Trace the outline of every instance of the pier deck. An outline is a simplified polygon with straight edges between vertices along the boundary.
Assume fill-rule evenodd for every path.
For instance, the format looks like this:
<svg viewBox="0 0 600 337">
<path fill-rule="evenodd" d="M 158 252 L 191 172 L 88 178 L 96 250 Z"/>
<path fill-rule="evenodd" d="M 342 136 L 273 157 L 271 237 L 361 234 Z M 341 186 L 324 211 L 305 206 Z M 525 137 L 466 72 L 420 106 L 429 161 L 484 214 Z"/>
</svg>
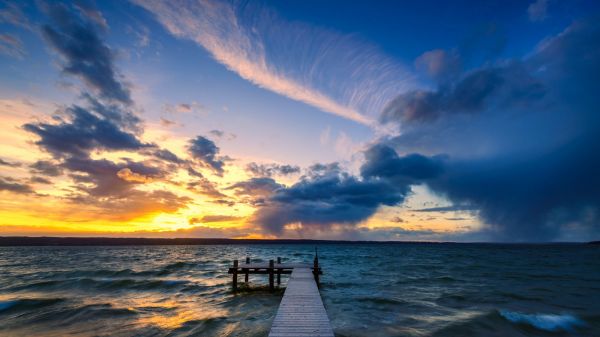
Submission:
<svg viewBox="0 0 600 337">
<path fill-rule="evenodd" d="M 287 285 L 284 295 L 275 318 L 272 325 L 269 337 L 310 337 L 333 337 L 334 335 L 315 280 L 312 270 L 308 267 L 294 268 Z"/>
<path fill-rule="evenodd" d="M 318 289 L 319 279 L 322 271 L 319 265 L 318 256 L 315 250 L 315 257 L 312 266 L 307 263 L 282 263 L 281 258 L 277 257 L 277 263 L 273 260 L 269 260 L 269 263 L 252 263 L 248 256 L 244 264 L 240 264 L 238 260 L 233 260 L 233 266 L 228 268 L 228 273 L 232 275 L 232 284 L 234 292 L 237 291 L 238 275 L 244 275 L 244 282 L 248 284 L 250 274 L 269 274 L 269 289 L 273 292 L 276 275 L 278 286 L 281 282 L 281 274 L 291 274 L 278 310 L 269 333 L 269 337 L 335 337 Z"/>
</svg>

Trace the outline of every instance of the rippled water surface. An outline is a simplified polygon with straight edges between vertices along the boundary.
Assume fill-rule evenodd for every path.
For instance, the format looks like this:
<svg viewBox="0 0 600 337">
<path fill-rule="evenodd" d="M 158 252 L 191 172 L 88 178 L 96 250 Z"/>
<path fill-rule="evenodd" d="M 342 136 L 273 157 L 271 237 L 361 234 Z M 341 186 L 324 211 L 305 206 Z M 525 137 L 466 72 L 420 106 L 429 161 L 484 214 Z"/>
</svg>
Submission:
<svg viewBox="0 0 600 337">
<path fill-rule="evenodd" d="M 324 269 L 321 292 L 336 335 L 343 336 L 600 336 L 600 247 L 587 245 L 374 244 L 319 245 L 320 261 Z M 284 261 L 312 261 L 314 245 L 265 245 L 163 246 L 103 247 L 0 247 L 0 336 L 266 336 L 283 291 L 272 294 L 265 290 L 266 277 L 251 278 L 252 288 L 233 295 L 230 288 L 231 279 L 225 272 L 232 259 L 249 255 L 255 260 L 282 257 Z"/>
</svg>

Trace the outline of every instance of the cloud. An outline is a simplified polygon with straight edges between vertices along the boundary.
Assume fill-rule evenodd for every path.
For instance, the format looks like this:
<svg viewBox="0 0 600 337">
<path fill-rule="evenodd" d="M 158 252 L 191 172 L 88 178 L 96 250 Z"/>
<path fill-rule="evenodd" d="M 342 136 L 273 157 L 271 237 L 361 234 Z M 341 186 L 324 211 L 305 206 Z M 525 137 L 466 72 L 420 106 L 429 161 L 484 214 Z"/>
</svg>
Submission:
<svg viewBox="0 0 600 337">
<path fill-rule="evenodd" d="M 596 110 L 600 103 L 597 80 L 600 75 L 600 47 L 594 42 L 600 39 L 600 24 L 593 20 L 579 20 L 559 34 L 544 40 L 532 53 L 522 60 L 503 62 L 471 71 L 461 76 L 450 88 L 427 92 L 409 98 L 420 104 L 406 104 L 406 97 L 394 104 L 396 110 L 387 110 L 385 118 L 395 118 L 404 121 L 402 135 L 384 142 L 403 153 L 414 151 L 425 152 L 425 160 L 437 160 L 441 167 L 437 174 L 426 177 L 422 180 L 431 190 L 449 199 L 457 207 L 474 210 L 486 226 L 479 232 L 494 240 L 511 241 L 585 240 L 598 235 L 600 207 L 600 181 L 595 171 L 599 167 L 600 121 Z M 394 163 L 402 157 L 389 152 L 387 156 L 382 156 L 373 171 L 387 179 L 395 179 L 401 172 Z M 472 88 L 467 95 L 458 95 L 460 86 Z M 434 157 L 432 153 L 445 153 L 443 157 Z M 480 80 L 468 79 L 476 75 Z M 465 85 L 465 81 L 477 85 Z"/>
<path fill-rule="evenodd" d="M 456 76 L 462 69 L 462 62 L 457 50 L 447 51 L 439 49 L 435 49 L 424 53 L 415 60 L 415 64 L 416 68 L 424 71 L 432 78 L 440 82 L 444 82 Z"/>
<path fill-rule="evenodd" d="M 219 137 L 219 138 L 224 136 L 224 131 L 215 129 L 208 132 L 215 137 Z"/>
<path fill-rule="evenodd" d="M 106 30 L 108 29 L 108 24 L 101 12 L 97 9 L 95 4 L 93 0 L 89 1 L 85 0 L 74 0 L 74 6 L 80 11 L 82 15 L 86 16 L 88 19 L 96 24 L 100 27 Z"/>
<path fill-rule="evenodd" d="M 28 123 L 23 126 L 24 129 L 40 137 L 36 144 L 57 158 L 67 156 L 86 157 L 90 151 L 97 149 L 108 150 L 136 150 L 151 146 L 143 143 L 132 133 L 122 130 L 113 118 L 107 118 L 102 111 L 95 108 L 89 109 L 75 105 L 63 109 L 69 120 L 53 124 L 41 122 L 37 123 Z"/>
<path fill-rule="evenodd" d="M 168 173 L 158 167 L 147 165 L 146 163 L 127 160 L 123 162 L 117 163 L 104 159 L 76 158 L 70 157 L 65 160 L 62 167 L 73 173 L 78 173 L 72 176 L 75 181 L 82 184 L 78 188 L 82 191 L 92 196 L 102 197 L 107 196 L 114 196 L 123 197 L 132 191 L 135 185 L 153 180 L 164 178 Z"/>
<path fill-rule="evenodd" d="M 430 158 L 417 154 L 411 154 L 401 157 L 391 148 L 382 144 L 377 144 L 365 151 L 365 162 L 361 168 L 361 175 L 366 178 L 370 178 L 374 177 L 381 178 L 392 178 L 398 182 L 410 183 L 412 184 L 439 176 L 443 171 L 443 166 L 442 157 L 436 157 Z"/>
<path fill-rule="evenodd" d="M 214 142 L 202 136 L 198 136 L 191 140 L 190 139 L 188 150 L 190 154 L 193 158 L 207 167 L 211 168 L 217 175 L 222 175 L 224 171 L 223 167 L 224 163 L 223 158 L 218 156 L 219 149 Z"/>
<path fill-rule="evenodd" d="M 149 2 L 136 0 L 135 3 L 153 13 L 158 21 L 172 34 L 178 37 L 193 40 L 204 48 L 220 63 L 243 78 L 258 86 L 333 114 L 365 124 L 372 124 L 372 114 L 380 109 L 389 99 L 412 85 L 412 77 L 402 65 L 388 57 L 375 47 L 353 36 L 343 35 L 297 22 L 288 22 L 279 17 L 274 11 L 256 4 L 247 4 L 216 1 L 159 1 Z"/>
<path fill-rule="evenodd" d="M 166 149 L 151 149 L 147 151 L 146 150 L 145 154 L 151 155 L 157 158 L 158 159 L 169 162 L 175 164 L 182 164 L 186 163 L 186 161 L 180 158 L 172 152 Z"/>
<path fill-rule="evenodd" d="M 62 174 L 62 169 L 59 163 L 53 162 L 52 161 L 38 160 L 29 166 L 34 173 L 41 174 L 48 176 L 54 177 L 58 176 Z"/>
<path fill-rule="evenodd" d="M 277 175 L 285 176 L 288 175 L 295 174 L 300 172 L 300 167 L 298 166 L 275 164 L 259 164 L 254 162 L 250 162 L 246 167 L 246 171 L 255 176 L 260 177 L 271 177 Z"/>
<path fill-rule="evenodd" d="M 33 30 L 33 26 L 31 24 L 29 20 L 17 3 L 13 2 L 6 1 L 2 1 L 0 4 L 2 7 L 0 10 L 0 23 L 6 23 L 22 27 L 29 30 Z"/>
<path fill-rule="evenodd" d="M 31 186 L 18 182 L 11 178 L 7 177 L 0 177 L 0 191 L 6 191 L 21 194 L 33 194 L 35 193 Z"/>
<path fill-rule="evenodd" d="M 215 199 L 227 199 L 228 196 L 220 192 L 215 183 L 208 180 L 208 179 L 204 178 L 200 175 L 199 179 L 194 181 L 188 182 L 187 187 L 190 190 L 196 193 Z"/>
<path fill-rule="evenodd" d="M 546 20 L 547 16 L 548 4 L 549 0 L 536 0 L 535 2 L 531 3 L 528 7 L 527 11 L 530 21 L 535 22 Z"/>
<path fill-rule="evenodd" d="M 0 166 L 15 167 L 20 167 L 21 165 L 20 163 L 14 162 L 9 162 L 4 160 L 0 158 Z"/>
<path fill-rule="evenodd" d="M 405 167 L 403 178 L 383 176 L 371 161 L 376 160 L 385 152 L 378 148 L 367 151 L 366 162 L 361 170 L 361 177 L 356 177 L 342 171 L 336 163 L 327 165 L 319 164 L 310 168 L 309 174 L 290 187 L 279 186 L 271 189 L 264 193 L 265 199 L 253 216 L 251 221 L 264 227 L 267 232 L 275 234 L 282 234 L 288 225 L 293 225 L 305 231 L 320 231 L 339 226 L 351 229 L 374 214 L 380 206 L 394 206 L 400 204 L 411 191 L 410 186 L 417 183 L 423 178 L 422 173 L 413 171 L 415 167 L 412 157 L 399 158 L 400 163 L 395 161 L 391 164 L 398 167 Z M 270 185 L 277 184 L 271 180 Z"/>
<path fill-rule="evenodd" d="M 233 216 L 229 215 L 207 215 L 200 218 L 191 218 L 189 221 L 190 224 L 203 223 L 225 222 L 227 222 L 240 221 L 244 219 L 244 217 Z"/>
<path fill-rule="evenodd" d="M 256 206 L 260 206 L 264 205 L 266 199 L 273 195 L 277 191 L 285 187 L 284 185 L 277 183 L 274 179 L 267 177 L 257 177 L 244 181 L 238 182 L 226 188 L 228 190 L 234 190 L 241 202 L 247 203 Z"/>
<path fill-rule="evenodd" d="M 141 174 L 140 173 L 134 172 L 129 168 L 127 167 L 128 168 L 119 169 L 121 170 L 117 171 L 117 176 L 121 179 L 128 182 L 137 183 L 149 183 L 155 181 L 152 177 Z"/>
<path fill-rule="evenodd" d="M 415 209 L 412 211 L 417 212 L 439 212 L 443 213 L 447 212 L 468 211 L 475 211 L 478 209 L 473 206 L 474 205 L 470 205 L 466 204 L 468 205 L 454 205 L 448 206 L 434 207 L 418 209 Z"/>
<path fill-rule="evenodd" d="M 544 88 L 527 70 L 520 62 L 511 62 L 493 67 L 480 68 L 466 74 L 461 78 L 453 83 L 441 85 L 437 90 L 416 90 L 399 95 L 385 107 L 380 119 L 382 122 L 401 121 L 406 123 L 427 122 L 449 115 L 457 114 L 480 113 L 492 107 L 510 108 L 516 106 L 525 106 L 531 101 L 539 100 L 545 93 Z M 444 70 L 435 70 L 442 73 Z"/>
<path fill-rule="evenodd" d="M 169 114 L 186 113 L 198 113 L 207 111 L 207 108 L 201 104 L 196 102 L 190 103 L 181 103 L 173 105 L 174 104 L 165 104 L 163 107 L 164 112 Z"/>
<path fill-rule="evenodd" d="M 129 221 L 137 218 L 146 217 L 162 213 L 174 213 L 186 207 L 191 200 L 189 197 L 179 196 L 172 192 L 159 190 L 153 191 L 141 191 L 136 189 L 132 189 L 126 194 L 100 198 L 88 195 L 82 195 L 70 198 L 69 201 L 74 204 L 72 207 L 83 207 L 94 217 L 111 221 L 122 222 Z"/>
<path fill-rule="evenodd" d="M 22 42 L 19 37 L 11 34 L 4 33 L 0 33 L 0 53 L 3 54 L 20 59 L 24 57 L 27 54 L 25 50 Z"/>
<path fill-rule="evenodd" d="M 47 43 L 62 57 L 63 61 L 61 68 L 64 73 L 78 77 L 92 90 L 99 94 L 102 98 L 128 105 L 132 104 L 129 90 L 119 77 L 114 65 L 114 53 L 100 38 L 96 30 L 89 20 L 91 12 L 80 4 L 84 2 L 79 2 L 77 6 L 83 16 L 72 10 L 62 3 L 53 3 L 45 6 L 52 23 L 42 26 L 42 34 Z"/>
<path fill-rule="evenodd" d="M 41 177 L 35 176 L 30 178 L 30 182 L 33 183 L 44 184 L 48 184 L 46 185 L 53 184 L 51 183 L 53 182 L 48 179 Z"/>
</svg>

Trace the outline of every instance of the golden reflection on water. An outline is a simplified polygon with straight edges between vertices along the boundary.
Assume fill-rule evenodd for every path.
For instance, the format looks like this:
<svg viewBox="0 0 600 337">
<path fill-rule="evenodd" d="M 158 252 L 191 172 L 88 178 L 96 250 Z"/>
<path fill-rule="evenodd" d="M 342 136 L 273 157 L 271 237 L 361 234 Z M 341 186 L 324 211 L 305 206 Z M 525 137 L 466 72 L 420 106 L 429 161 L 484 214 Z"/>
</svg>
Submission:
<svg viewBox="0 0 600 337">
<path fill-rule="evenodd" d="M 176 301 L 171 299 L 157 298 L 144 298 L 138 298 L 133 301 L 130 309 L 140 313 L 135 323 L 142 326 L 153 325 L 163 329 L 176 329 L 182 327 L 186 322 L 199 321 L 224 317 L 227 317 L 229 313 L 227 309 L 215 307 L 199 297 L 192 300 L 180 300 Z"/>
</svg>

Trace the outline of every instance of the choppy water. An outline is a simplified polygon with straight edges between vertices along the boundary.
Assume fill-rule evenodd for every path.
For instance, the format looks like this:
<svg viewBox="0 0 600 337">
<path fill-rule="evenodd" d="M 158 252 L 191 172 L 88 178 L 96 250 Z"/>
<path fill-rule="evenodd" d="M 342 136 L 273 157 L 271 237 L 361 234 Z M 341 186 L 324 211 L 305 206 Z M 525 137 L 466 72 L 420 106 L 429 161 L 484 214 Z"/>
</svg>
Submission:
<svg viewBox="0 0 600 337">
<path fill-rule="evenodd" d="M 354 245 L 324 245 L 319 247 L 320 260 L 325 272 L 321 292 L 336 335 L 351 336 L 600 336 L 600 247 L 587 245 L 551 245 L 358 244 Z M 261 288 L 234 294 L 230 290 L 230 279 L 225 270 L 232 259 L 247 256 L 266 259 L 280 256 L 289 261 L 312 261 L 314 245 L 265 245 L 89 247 L 0 247 L 0 336 L 266 336 L 283 292 L 271 294 Z M 255 287 L 267 283 L 263 276 L 250 279 Z"/>
</svg>

